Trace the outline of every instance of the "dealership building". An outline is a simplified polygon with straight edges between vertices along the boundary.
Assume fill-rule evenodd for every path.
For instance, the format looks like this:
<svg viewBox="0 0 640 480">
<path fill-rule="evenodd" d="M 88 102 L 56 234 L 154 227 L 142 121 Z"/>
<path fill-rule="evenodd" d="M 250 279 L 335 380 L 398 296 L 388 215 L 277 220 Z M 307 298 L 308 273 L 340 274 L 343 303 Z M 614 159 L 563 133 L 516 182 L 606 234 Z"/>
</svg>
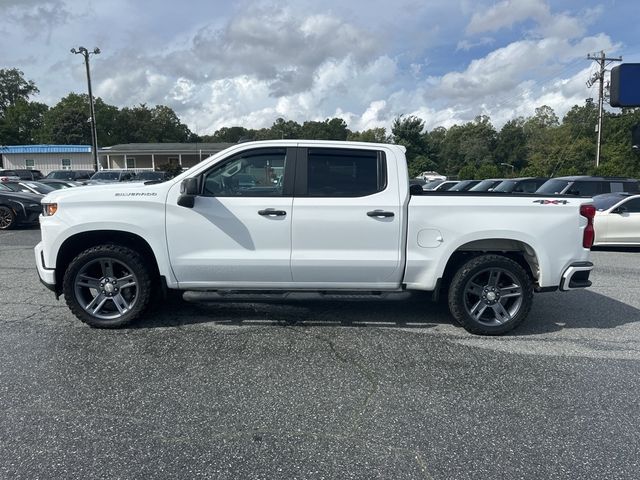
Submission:
<svg viewBox="0 0 640 480">
<path fill-rule="evenodd" d="M 189 168 L 208 157 L 233 145 L 229 143 L 134 143 L 110 146 L 98 149 L 98 158 L 101 169 L 154 170 L 163 165 L 174 164 Z M 94 164 L 91 146 L 85 145 L 21 145 L 17 146 L 0 146 L 0 168 L 7 169 L 33 169 L 40 170 L 45 175 L 54 170 L 94 170 Z"/>
<path fill-rule="evenodd" d="M 54 170 L 94 170 L 94 164 L 90 146 L 82 145 L 19 145 L 17 146 L 0 146 L 1 163 L 1 168 L 6 169 L 32 169 L 39 170 L 44 174 Z"/>
</svg>

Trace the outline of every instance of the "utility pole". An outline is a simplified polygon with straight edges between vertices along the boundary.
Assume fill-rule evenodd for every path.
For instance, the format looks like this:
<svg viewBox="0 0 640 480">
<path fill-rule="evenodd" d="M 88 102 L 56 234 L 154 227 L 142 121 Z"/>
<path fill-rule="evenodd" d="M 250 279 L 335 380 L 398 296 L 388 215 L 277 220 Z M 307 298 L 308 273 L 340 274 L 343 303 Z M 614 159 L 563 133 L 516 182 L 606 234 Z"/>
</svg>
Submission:
<svg viewBox="0 0 640 480">
<path fill-rule="evenodd" d="M 100 168 L 98 160 L 98 145 L 97 134 L 94 105 L 90 73 L 89 58 L 90 54 L 96 55 L 100 53 L 100 49 L 96 47 L 90 53 L 85 47 L 81 46 L 78 49 L 74 48 L 71 49 L 71 53 L 76 54 L 82 54 L 84 57 L 88 85 L 88 89 L 90 108 L 91 132 L 92 140 L 92 149 L 95 169 L 97 172 Z"/>
<path fill-rule="evenodd" d="M 599 65 L 599 71 L 593 74 L 593 76 L 586 82 L 588 87 L 591 87 L 597 80 L 599 83 L 599 91 L 598 122 L 596 126 L 597 134 L 596 168 L 599 166 L 601 149 L 602 133 L 603 108 L 604 98 L 604 76 L 607 66 L 612 62 L 621 62 L 623 57 L 611 58 L 607 58 L 604 51 L 600 51 L 599 53 L 589 54 L 587 55 L 587 59 L 596 61 Z"/>
</svg>

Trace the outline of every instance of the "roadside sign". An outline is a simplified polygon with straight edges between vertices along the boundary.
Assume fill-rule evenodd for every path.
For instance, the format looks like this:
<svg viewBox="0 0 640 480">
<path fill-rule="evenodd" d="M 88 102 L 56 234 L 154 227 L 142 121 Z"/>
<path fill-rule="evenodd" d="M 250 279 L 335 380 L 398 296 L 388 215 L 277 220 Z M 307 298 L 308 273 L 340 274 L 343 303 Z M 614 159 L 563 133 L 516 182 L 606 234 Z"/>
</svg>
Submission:
<svg viewBox="0 0 640 480">
<path fill-rule="evenodd" d="M 622 64 L 612 68 L 611 72 L 610 95 L 610 105 L 613 107 L 640 107 L 640 63 L 629 63 Z"/>
</svg>

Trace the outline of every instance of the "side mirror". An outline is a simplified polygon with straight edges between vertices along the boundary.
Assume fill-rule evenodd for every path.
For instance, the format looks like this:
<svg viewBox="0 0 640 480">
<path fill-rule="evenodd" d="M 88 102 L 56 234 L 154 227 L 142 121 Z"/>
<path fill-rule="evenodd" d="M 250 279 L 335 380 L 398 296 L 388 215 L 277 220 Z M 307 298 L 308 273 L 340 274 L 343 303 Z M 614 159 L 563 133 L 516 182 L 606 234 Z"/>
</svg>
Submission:
<svg viewBox="0 0 640 480">
<path fill-rule="evenodd" d="M 420 195 L 424 193 L 422 186 L 418 184 L 412 184 L 409 189 L 410 195 Z"/>
<path fill-rule="evenodd" d="M 627 213 L 628 211 L 627 207 L 621 206 L 613 210 L 612 213 L 619 214 L 621 215 Z"/>
<path fill-rule="evenodd" d="M 180 192 L 183 195 L 198 195 L 199 191 L 198 178 L 187 178 L 181 182 Z"/>
<path fill-rule="evenodd" d="M 199 193 L 199 185 L 198 178 L 188 178 L 183 180 L 180 187 L 180 195 L 177 202 L 179 206 L 189 208 L 193 208 L 195 203 L 195 198 Z"/>
</svg>

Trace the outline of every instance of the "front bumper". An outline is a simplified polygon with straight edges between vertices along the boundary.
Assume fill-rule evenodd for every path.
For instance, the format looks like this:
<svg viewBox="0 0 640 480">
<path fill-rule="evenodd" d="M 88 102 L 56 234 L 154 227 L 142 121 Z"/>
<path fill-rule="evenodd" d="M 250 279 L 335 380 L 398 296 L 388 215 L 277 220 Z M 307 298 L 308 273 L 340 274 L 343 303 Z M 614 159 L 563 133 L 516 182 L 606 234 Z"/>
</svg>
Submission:
<svg viewBox="0 0 640 480">
<path fill-rule="evenodd" d="M 42 241 L 35 246 L 34 250 L 37 269 L 40 280 L 47 288 L 55 292 L 56 288 L 55 269 L 46 268 L 44 260 Z"/>
<path fill-rule="evenodd" d="M 589 287 L 593 284 L 589 279 L 590 273 L 594 266 L 592 262 L 586 261 L 572 263 L 565 271 L 562 276 L 559 288 L 562 291 L 566 291 Z"/>
</svg>

